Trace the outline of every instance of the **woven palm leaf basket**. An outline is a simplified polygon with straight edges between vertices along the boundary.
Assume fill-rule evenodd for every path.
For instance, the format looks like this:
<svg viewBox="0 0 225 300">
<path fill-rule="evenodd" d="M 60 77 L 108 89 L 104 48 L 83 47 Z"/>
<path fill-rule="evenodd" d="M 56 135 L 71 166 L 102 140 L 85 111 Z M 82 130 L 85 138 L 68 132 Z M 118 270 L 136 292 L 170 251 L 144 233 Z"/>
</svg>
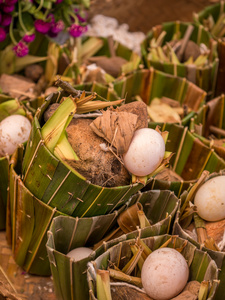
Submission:
<svg viewBox="0 0 225 300">
<path fill-rule="evenodd" d="M 8 188 L 9 166 L 9 162 L 11 154 L 10 155 L 6 154 L 6 156 L 1 148 L 0 166 L 1 170 L 0 175 L 0 230 L 4 230 L 6 227 L 6 210 L 7 202 Z M 20 115 L 25 116 L 29 119 L 28 120 L 32 121 L 32 116 L 25 107 L 25 106 L 16 99 L 12 99 L 11 97 L 4 95 L 0 95 L 0 122 L 9 116 L 14 115 Z M 0 145 L 4 146 L 3 142 L 5 141 L 3 140 L 2 144 Z"/>
<path fill-rule="evenodd" d="M 199 26 L 195 24 L 177 21 L 175 22 L 171 22 L 163 23 L 152 28 L 147 35 L 145 40 L 142 44 L 142 55 L 147 67 L 151 66 L 158 70 L 177 76 L 184 77 L 198 86 L 207 92 L 207 100 L 212 99 L 214 96 L 217 77 L 218 65 L 217 43 L 205 29 L 202 25 Z M 199 50 L 201 47 L 206 48 L 205 50 Z"/>
<path fill-rule="evenodd" d="M 218 155 L 224 159 L 225 157 L 224 139 L 225 135 L 224 128 L 225 130 L 224 113 L 224 94 L 215 98 L 211 100 L 205 105 L 203 105 L 195 115 L 191 119 L 189 127 L 192 133 L 198 138 L 206 145 L 212 148 Z"/>
<path fill-rule="evenodd" d="M 218 44 L 218 52 L 219 64 L 217 81 L 216 88 L 216 92 L 215 96 L 218 96 L 224 93 L 224 80 L 225 64 L 224 55 L 225 51 L 224 36 L 224 24 L 223 24 L 225 8 L 224 5 L 224 1 L 216 1 L 218 2 L 207 6 L 199 12 L 193 14 L 193 19 L 196 24 L 200 24 L 211 34 L 212 38 L 216 40 Z"/>
<path fill-rule="evenodd" d="M 15 158 L 11 163 L 8 214 L 10 216 L 7 225 L 8 240 L 11 240 L 13 253 L 16 262 L 28 272 L 33 274 L 42 275 L 50 275 L 50 268 L 45 246 L 47 235 L 47 231 L 52 220 L 55 216 L 62 215 L 70 215 L 76 217 L 97 217 L 93 220 L 98 220 L 98 215 L 104 230 L 100 228 L 99 240 L 113 224 L 116 217 L 125 207 L 124 205 L 130 197 L 143 187 L 143 184 L 139 183 L 116 187 L 106 187 L 93 184 L 82 176 L 77 172 L 61 162 L 45 145 L 40 132 L 41 126 L 40 124 L 42 115 L 48 105 L 69 94 L 62 89 L 61 91 L 51 94 L 42 107 L 38 109 L 32 124 L 33 128 L 29 139 L 26 145 L 24 153 L 19 155 L 15 152 Z M 121 103 L 114 91 L 100 84 L 89 84 L 87 83 L 84 88 L 89 89 L 88 99 L 101 93 L 100 99 L 102 104 Z"/>
<path fill-rule="evenodd" d="M 220 283 L 214 299 L 223 299 L 225 296 L 224 286 L 225 278 L 225 271 L 224 264 L 225 260 L 224 243 L 224 219 L 220 218 L 220 221 L 214 221 L 209 219 L 202 215 L 200 208 L 195 200 L 197 193 L 200 193 L 200 189 L 201 189 L 208 184 L 212 183 L 220 177 L 224 176 L 224 170 L 210 174 L 204 171 L 201 177 L 193 186 L 193 187 L 184 192 L 181 196 L 181 205 L 177 212 L 177 214 L 173 230 L 173 234 L 177 234 L 181 237 L 191 242 L 198 248 L 208 252 L 209 254 L 216 263 L 219 269 L 219 275 Z M 215 211 L 216 204 L 213 200 L 213 190 L 208 189 L 207 193 L 212 202 L 211 211 Z M 205 196 L 205 203 L 210 203 Z M 205 213 L 207 213 L 209 206 L 205 208 Z M 216 191 L 219 195 L 219 186 Z"/>
<path fill-rule="evenodd" d="M 177 249 L 186 260 L 189 268 L 189 276 L 188 281 L 198 281 L 200 286 L 204 286 L 207 281 L 208 283 L 204 289 L 204 298 L 203 297 L 202 291 L 197 294 L 198 299 L 214 299 L 214 296 L 219 282 L 215 263 L 205 251 L 199 250 L 191 243 L 177 236 L 165 235 L 149 237 L 140 235 L 141 237 L 127 240 L 119 241 L 112 246 L 101 255 L 88 264 L 88 271 L 87 275 L 88 279 L 90 299 L 95 299 L 117 299 L 122 296 L 124 300 L 130 297 L 134 299 L 150 299 L 143 290 L 140 275 L 140 270 L 142 270 L 143 263 L 131 264 L 132 258 L 138 254 L 134 252 L 135 246 L 138 250 L 138 245 L 142 245 L 145 249 L 139 257 L 145 261 L 146 257 L 161 247 L 168 248 L 166 247 Z M 104 287 L 104 294 L 100 292 L 103 290 L 99 287 Z M 130 265 L 133 267 L 128 270 L 127 267 Z M 127 281 L 129 277 L 131 281 Z"/>
<path fill-rule="evenodd" d="M 143 236 L 147 232 L 148 236 L 159 235 L 167 233 L 171 230 L 176 212 L 179 204 L 178 198 L 170 191 L 165 191 L 155 190 L 133 195 L 128 202 L 128 206 L 125 211 L 120 214 L 117 218 L 117 225 L 101 242 L 96 244 L 96 231 L 92 232 L 90 227 L 85 219 L 79 219 L 77 224 L 77 218 L 65 217 L 55 217 L 48 232 L 48 240 L 46 245 L 53 277 L 55 291 L 57 295 L 57 299 L 62 299 L 66 300 L 73 299 L 88 299 L 87 269 L 87 263 L 106 251 L 109 246 L 113 245 L 115 240 L 122 240 L 136 237 L 141 233 L 135 228 L 140 228 Z M 94 250 L 85 258 L 81 259 L 67 255 L 71 250 L 81 247 L 87 247 Z"/>
</svg>

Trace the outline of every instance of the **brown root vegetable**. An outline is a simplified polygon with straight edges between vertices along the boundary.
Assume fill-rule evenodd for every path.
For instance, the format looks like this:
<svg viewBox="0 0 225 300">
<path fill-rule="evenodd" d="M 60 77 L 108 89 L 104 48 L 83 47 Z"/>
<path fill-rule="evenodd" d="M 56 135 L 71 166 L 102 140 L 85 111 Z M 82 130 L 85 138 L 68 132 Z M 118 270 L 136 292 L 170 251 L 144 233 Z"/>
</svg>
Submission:
<svg viewBox="0 0 225 300">
<path fill-rule="evenodd" d="M 45 112 L 44 115 L 44 120 L 46 123 L 48 119 L 49 119 L 59 106 L 61 104 L 57 103 L 52 103 L 54 104 L 51 104 Z"/>
<path fill-rule="evenodd" d="M 194 42 L 191 40 L 188 41 L 183 54 L 182 60 L 183 62 L 187 61 L 190 57 L 193 57 L 193 60 L 196 60 L 199 55 L 201 54 L 199 46 Z"/>
<path fill-rule="evenodd" d="M 94 63 L 99 67 L 101 68 L 107 73 L 114 77 L 118 77 L 119 76 L 121 72 L 121 68 L 123 64 L 127 63 L 127 60 L 123 58 L 118 56 L 110 57 L 111 58 L 104 56 L 101 56 L 97 57 L 92 57 L 87 60 L 91 63 Z"/>
<path fill-rule="evenodd" d="M 158 173 L 155 177 L 155 179 L 159 180 L 172 181 L 183 181 L 183 179 L 176 173 L 172 170 L 168 168 L 165 168 L 165 169 Z"/>
<path fill-rule="evenodd" d="M 136 130 L 142 128 L 147 128 L 148 126 L 148 117 L 147 106 L 144 102 L 140 101 L 133 101 L 135 102 L 128 103 L 124 105 L 122 105 L 116 108 L 115 111 L 121 112 L 125 112 L 124 111 L 132 113 L 138 116 L 136 127 Z"/>
<path fill-rule="evenodd" d="M 101 68 L 97 67 L 96 69 L 91 70 L 87 70 L 84 76 L 84 77 L 83 81 L 86 82 L 91 82 L 95 81 L 99 83 L 106 84 L 106 80 Z"/>
<path fill-rule="evenodd" d="M 28 66 L 25 68 L 25 76 L 30 79 L 31 79 L 35 82 L 37 82 L 40 78 L 43 75 L 44 71 L 43 67 L 37 64 L 33 64 Z"/>
<path fill-rule="evenodd" d="M 66 161 L 88 180 L 93 184 L 110 187 L 128 185 L 130 182 L 130 176 L 128 172 L 123 165 L 111 151 L 105 151 L 104 147 L 99 146 L 105 144 L 105 140 L 94 133 L 89 125 L 93 121 L 89 119 L 73 119 L 67 129 L 68 140 L 80 160 L 78 161 Z"/>
<path fill-rule="evenodd" d="M 103 111 L 103 114 L 92 122 L 90 126 L 95 133 L 101 137 L 102 137 L 113 146 L 116 148 L 118 154 L 123 154 L 127 151 L 129 147 L 135 131 L 141 128 L 147 128 L 148 124 L 147 105 L 141 101 L 136 101 L 131 103 L 125 104 L 115 109 L 111 108 L 106 111 Z"/>
<path fill-rule="evenodd" d="M 111 286 L 111 291 L 112 299 L 115 300 L 141 300 L 139 299 L 146 300 L 153 300 L 147 294 L 140 291 L 130 285 L 126 285 L 122 283 L 121 285 L 115 285 Z"/>
</svg>

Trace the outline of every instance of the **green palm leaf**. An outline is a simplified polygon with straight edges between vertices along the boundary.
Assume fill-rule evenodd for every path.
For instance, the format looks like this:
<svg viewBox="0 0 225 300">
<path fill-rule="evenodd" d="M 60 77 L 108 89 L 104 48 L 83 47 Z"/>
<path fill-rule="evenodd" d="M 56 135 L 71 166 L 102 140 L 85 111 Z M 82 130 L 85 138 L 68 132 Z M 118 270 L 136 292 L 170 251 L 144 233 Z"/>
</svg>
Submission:
<svg viewBox="0 0 225 300">
<path fill-rule="evenodd" d="M 19 147 L 13 155 L 10 167 L 10 175 L 9 196 L 8 211 L 9 219 L 7 223 L 7 232 L 8 240 L 11 242 L 13 255 L 16 263 L 29 273 L 43 276 L 50 275 L 50 266 L 46 248 L 47 236 L 47 232 L 53 219 L 58 216 L 65 216 L 65 218 L 69 223 L 67 230 L 69 235 L 74 235 L 74 231 L 76 228 L 76 238 L 78 243 L 83 244 L 88 241 L 94 243 L 99 241 L 115 222 L 117 215 L 126 207 L 124 206 L 119 210 L 109 214 L 96 217 L 79 219 L 70 217 L 64 214 L 41 201 L 30 192 L 24 185 L 20 175 L 23 156 L 23 149 Z M 65 239 L 60 237 L 63 248 Z M 67 246 L 68 248 L 75 246 L 72 244 Z"/>
<path fill-rule="evenodd" d="M 133 194 L 142 188 L 143 184 L 138 184 L 108 188 L 94 185 L 87 181 L 77 172 L 70 169 L 50 152 L 44 143 L 41 132 L 42 122 L 42 115 L 48 106 L 56 101 L 60 101 L 63 94 L 59 92 L 48 97 L 43 105 L 36 114 L 34 118 L 30 139 L 27 145 L 23 163 L 23 183 L 36 197 L 48 205 L 55 208 L 64 213 L 75 216 L 84 217 L 105 214 L 111 212 L 124 204 L 129 198 Z M 115 92 L 112 92 L 104 86 L 95 84 L 95 86 L 88 86 L 93 90 L 103 91 L 103 96 L 99 96 L 101 100 L 105 95 L 110 100 L 115 99 Z"/>
<path fill-rule="evenodd" d="M 188 130 L 188 127 L 184 127 L 180 125 L 176 124 L 162 124 L 161 130 L 164 131 L 164 130 L 169 132 L 168 139 L 166 145 L 166 150 L 175 154 L 173 156 L 170 160 L 170 168 L 176 173 L 181 176 L 183 180 L 173 181 L 169 181 L 151 178 L 143 189 L 143 190 L 154 189 L 158 188 L 161 189 L 169 189 L 175 192 L 176 195 L 180 196 L 183 191 L 187 190 L 190 185 L 195 182 L 201 175 L 204 170 L 211 172 L 209 173 L 218 172 L 225 168 L 225 161 L 212 149 L 203 143 Z M 154 128 L 159 124 L 149 123 L 149 128 Z"/>
<path fill-rule="evenodd" d="M 57 298 L 66 300 L 73 299 L 88 299 L 88 289 L 86 277 L 87 262 L 93 259 L 104 252 L 109 246 L 115 244 L 114 239 L 107 243 L 99 247 L 87 258 L 76 262 L 70 259 L 65 255 L 72 249 L 85 246 L 90 248 L 97 243 L 100 237 L 98 230 L 102 230 L 105 224 L 101 224 L 101 219 L 96 217 L 90 218 L 62 217 L 54 218 L 48 236 L 47 249 Z M 149 191 L 144 193 L 132 195 L 127 204 L 129 207 L 138 202 L 143 206 L 143 210 L 146 216 L 150 221 L 152 225 L 141 230 L 143 236 L 149 236 L 168 233 L 173 222 L 179 203 L 178 199 L 174 194 L 169 191 L 161 191 Z M 126 239 L 131 239 L 137 237 L 140 232 L 136 230 L 126 235 Z M 124 234 L 118 238 L 124 240 Z M 118 217 L 121 213 L 121 209 L 118 213 Z"/>
<path fill-rule="evenodd" d="M 169 235 L 160 235 L 162 236 L 144 237 L 140 237 L 142 240 L 152 251 L 157 249 L 165 243 L 168 243 L 166 247 L 172 247 L 179 248 L 183 249 L 181 253 L 185 258 L 188 264 L 190 272 L 189 276 L 189 280 L 196 280 L 200 282 L 204 280 L 209 280 L 212 285 L 210 293 L 206 293 L 208 294 L 206 299 L 213 299 L 219 282 L 218 279 L 218 270 L 215 263 L 206 252 L 197 249 L 192 243 L 188 242 L 184 248 L 182 248 L 186 240 L 178 237 L 173 237 Z M 130 259 L 132 257 L 132 253 L 129 244 L 133 242 L 134 243 L 136 239 L 126 240 L 121 241 L 116 241 L 114 245 L 109 247 L 108 250 L 99 256 L 93 261 L 88 264 L 88 281 L 91 299 L 98 299 L 96 295 L 96 288 L 95 269 L 101 269 L 106 270 L 110 262 L 114 263 L 118 267 L 122 269 Z M 173 239 L 170 241 L 171 237 Z M 127 254 L 124 256 L 125 252 Z M 123 257 L 123 260 L 120 258 Z"/>
<path fill-rule="evenodd" d="M 154 27 L 149 31 L 145 40 L 142 44 L 142 54 L 144 58 L 147 68 L 151 66 L 160 71 L 177 76 L 184 77 L 191 81 L 201 88 L 206 91 L 208 95 L 208 99 L 211 99 L 214 95 L 217 76 L 218 65 L 219 63 L 216 45 L 216 41 L 212 42 L 211 35 L 201 26 L 195 25 L 197 24 L 192 24 L 194 28 L 192 33 L 189 39 L 198 44 L 204 43 L 211 51 L 210 57 L 211 61 L 205 66 L 196 66 L 194 69 L 194 76 L 190 70 L 189 66 L 183 63 L 166 62 L 160 60 L 159 58 L 155 59 L 148 58 L 149 49 L 149 45 L 153 39 L 157 39 L 162 32 L 166 32 L 163 41 L 162 46 L 171 41 L 174 35 L 180 35 L 179 39 L 184 37 L 184 35 L 188 27 L 191 23 L 180 22 L 168 22 Z"/>
<path fill-rule="evenodd" d="M 187 230 L 184 230 L 184 224 L 186 227 L 186 224 L 181 222 L 181 208 L 183 212 L 186 205 L 188 205 L 187 201 L 184 201 L 190 197 L 191 195 L 190 202 L 193 202 L 193 197 L 191 196 L 192 189 L 187 190 L 182 196 L 183 200 L 183 205 L 178 209 L 175 221 L 174 223 L 173 234 L 176 234 L 185 239 L 189 241 L 193 244 L 198 248 L 203 250 L 207 252 L 210 256 L 216 263 L 219 269 L 219 275 L 218 279 L 220 280 L 220 283 L 215 295 L 215 300 L 219 300 L 224 298 L 225 296 L 224 286 L 225 282 L 225 253 L 221 251 L 215 251 L 208 248 L 203 245 L 202 245 L 191 236 Z M 223 170 L 218 173 L 208 174 L 205 178 L 203 182 L 203 183 L 212 178 L 216 176 L 224 176 L 224 170 Z M 190 224 L 193 220 L 193 214 L 192 214 L 189 219 L 187 224 Z M 194 184 L 193 189 L 196 188 Z M 196 186 L 198 183 L 197 181 Z"/>
<path fill-rule="evenodd" d="M 191 110 L 196 111 L 203 105 L 205 101 L 206 93 L 201 89 L 192 83 L 183 78 L 178 77 L 158 71 L 152 68 L 148 69 L 137 70 L 120 78 L 116 79 L 113 83 L 114 89 L 121 98 L 125 98 L 126 102 L 130 102 L 136 99 L 138 95 L 148 106 L 154 98 L 167 97 L 176 101 L 181 105 L 187 105 Z"/>
</svg>

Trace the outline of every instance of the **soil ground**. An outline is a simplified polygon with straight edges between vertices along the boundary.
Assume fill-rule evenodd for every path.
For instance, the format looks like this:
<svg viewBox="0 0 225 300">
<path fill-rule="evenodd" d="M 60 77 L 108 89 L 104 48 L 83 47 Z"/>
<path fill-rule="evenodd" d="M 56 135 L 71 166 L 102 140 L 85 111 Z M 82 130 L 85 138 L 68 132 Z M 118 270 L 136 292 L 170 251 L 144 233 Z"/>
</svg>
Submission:
<svg viewBox="0 0 225 300">
<path fill-rule="evenodd" d="M 127 23 L 129 26 L 130 31 L 141 31 L 146 33 L 150 30 L 152 26 L 160 24 L 163 22 L 174 21 L 178 20 L 183 21 L 193 21 L 193 12 L 197 13 L 204 9 L 207 6 L 215 4 L 218 0 L 104 0 L 91 0 L 91 8 L 89 12 L 89 18 L 90 18 L 97 14 L 101 14 L 112 17 L 117 18 L 120 24 Z"/>
</svg>

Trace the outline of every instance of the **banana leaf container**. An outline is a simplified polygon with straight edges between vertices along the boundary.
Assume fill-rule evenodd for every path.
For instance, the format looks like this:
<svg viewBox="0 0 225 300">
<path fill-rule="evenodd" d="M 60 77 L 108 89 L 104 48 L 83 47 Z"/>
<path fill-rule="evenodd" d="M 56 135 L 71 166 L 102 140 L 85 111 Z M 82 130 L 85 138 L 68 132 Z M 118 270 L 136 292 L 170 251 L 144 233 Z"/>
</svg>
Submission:
<svg viewBox="0 0 225 300">
<path fill-rule="evenodd" d="M 134 100 L 138 97 L 138 99 L 142 99 L 147 105 L 150 105 L 153 99 L 156 98 L 166 97 L 174 100 L 182 106 L 185 105 L 190 108 L 191 112 L 192 112 L 191 117 L 206 101 L 206 92 L 191 82 L 184 78 L 179 77 L 162 72 L 151 67 L 148 69 L 139 69 L 134 71 L 119 78 L 112 82 L 114 90 L 115 90 L 119 97 L 123 98 L 125 97 L 127 102 L 130 102 Z M 187 120 L 182 120 L 185 124 L 189 121 L 190 116 L 187 116 Z"/>
<path fill-rule="evenodd" d="M 43 142 L 40 129 L 42 125 L 42 116 L 46 109 L 50 104 L 60 100 L 62 96 L 61 92 L 49 95 L 45 102 L 35 115 L 29 141 L 28 141 L 24 157 L 22 169 L 22 180 L 27 189 L 36 197 L 48 205 L 66 214 L 79 217 L 88 217 L 98 215 L 106 214 L 111 212 L 123 205 L 130 197 L 143 187 L 143 184 L 138 183 L 110 188 L 100 186 L 92 184 L 77 173 L 72 171 L 66 166 L 49 151 Z M 101 85 L 96 84 L 92 90 L 99 92 L 101 88 L 101 96 L 109 100 L 113 103 L 115 99 L 115 92 Z"/>
<path fill-rule="evenodd" d="M 194 183 L 198 180 L 204 170 L 206 170 L 210 173 L 217 172 L 225 168 L 225 161 L 211 148 L 207 146 L 198 138 L 191 133 L 188 128 L 181 125 L 165 123 L 166 124 L 161 124 L 161 130 L 169 133 L 166 145 L 166 151 L 174 153 L 170 161 L 168 168 L 180 176 L 182 178 L 168 180 L 158 179 L 157 176 L 150 179 L 142 190 L 153 189 L 171 189 L 178 197 Z M 154 128 L 160 124 L 149 123 L 149 128 Z"/>
<path fill-rule="evenodd" d="M 91 230 L 91 225 L 94 218 L 89 218 L 89 222 L 90 226 L 85 222 L 85 218 L 77 220 L 76 218 L 60 216 L 53 219 L 48 235 L 48 240 L 46 245 L 49 258 L 54 285 L 57 298 L 61 300 L 80 299 L 88 299 L 87 268 L 87 263 L 106 251 L 107 248 L 115 243 L 115 240 L 123 240 L 133 238 L 139 235 L 148 234 L 148 236 L 159 235 L 168 233 L 172 227 L 173 222 L 179 203 L 178 198 L 170 191 L 165 191 L 156 190 L 143 193 L 139 193 L 132 196 L 127 203 L 127 209 L 118 216 L 118 223 L 122 234 L 105 242 L 93 248 L 93 252 L 86 258 L 76 261 L 66 255 L 70 250 L 79 247 L 93 247 L 96 242 L 97 232 Z M 134 225 L 134 218 L 128 222 L 127 217 L 137 204 L 142 205 L 144 213 L 148 220 L 151 220 L 151 225 L 137 230 L 133 227 L 127 230 L 129 224 Z M 102 227 L 100 223 L 96 223 L 95 228 Z M 133 209 L 128 213 L 129 208 Z"/>
<path fill-rule="evenodd" d="M 215 263 L 205 251 L 200 250 L 190 242 L 176 236 L 166 235 L 162 235 L 160 236 L 140 237 L 140 240 L 146 244 L 151 251 L 154 251 L 162 246 L 171 248 L 180 249 L 181 253 L 187 261 L 189 268 L 189 281 L 195 280 L 199 282 L 208 281 L 210 288 L 207 288 L 205 292 L 205 299 L 213 299 L 219 283 L 218 276 L 218 270 Z M 87 277 L 88 279 L 89 291 L 90 299 L 98 299 L 96 281 L 98 270 L 107 270 L 109 266 L 113 264 L 116 266 L 116 270 L 121 270 L 131 259 L 133 255 L 130 244 L 135 243 L 137 239 L 132 239 L 119 241 L 113 246 L 112 246 L 94 260 L 88 263 Z M 120 281 L 120 287 L 127 286 L 132 287 L 133 284 Z M 112 291 L 114 284 L 110 281 L 110 286 L 107 280 L 108 292 Z M 141 294 L 139 294 L 139 298 L 141 298 Z M 135 299 L 138 299 L 137 295 Z M 197 299 L 203 299 L 202 297 Z M 133 295 L 135 295 L 134 291 Z"/>
<path fill-rule="evenodd" d="M 124 206 L 112 213 L 93 217 L 80 219 L 76 217 L 73 218 L 44 203 L 36 197 L 26 188 L 21 179 L 21 170 L 24 151 L 23 147 L 19 147 L 12 157 L 10 163 L 9 197 L 7 205 L 7 226 L 6 231 L 8 243 L 11 244 L 13 256 L 17 264 L 24 269 L 27 273 L 36 275 L 45 276 L 51 275 L 51 271 L 46 247 L 47 237 L 47 232 L 49 229 L 52 221 L 55 217 L 62 216 L 67 220 L 69 217 L 68 227 L 64 229 L 72 234 L 76 233 L 76 237 L 79 243 L 85 243 L 86 240 L 99 242 L 103 237 L 114 225 L 118 216 L 127 206 Z"/>
<path fill-rule="evenodd" d="M 197 113 L 193 117 L 190 121 L 189 128 L 193 135 L 200 139 L 204 144 L 211 148 L 221 157 L 225 160 L 225 149 L 224 145 L 225 129 L 224 95 L 223 94 L 211 100 L 201 107 Z"/>
<path fill-rule="evenodd" d="M 199 25 L 186 22 L 177 21 L 175 22 L 167 22 L 153 27 L 147 34 L 146 38 L 142 44 L 142 55 L 145 62 L 146 68 L 151 66 L 160 71 L 177 76 L 186 78 L 207 92 L 207 100 L 212 99 L 214 96 L 217 77 L 219 61 L 217 51 L 217 43 L 211 36 L 208 31 L 204 29 L 203 25 Z M 203 44 L 208 48 L 210 52 L 209 59 L 207 64 L 197 64 L 182 63 L 178 60 L 164 60 L 159 57 L 150 57 L 149 53 L 154 46 L 150 44 L 153 39 L 158 39 L 163 31 L 165 34 L 161 43 L 162 47 L 173 40 L 175 35 L 179 40 L 184 38 L 186 32 L 189 26 L 193 26 L 193 30 L 189 38 L 190 40 L 194 42 L 198 45 Z"/>
<path fill-rule="evenodd" d="M 218 53 L 219 63 L 217 80 L 215 96 L 220 96 L 225 91 L 224 87 L 225 65 L 225 61 L 224 57 L 225 49 L 224 37 L 225 35 L 224 24 L 223 19 L 224 21 L 224 16 L 225 10 L 223 1 L 219 1 L 211 5 L 207 6 L 201 11 L 193 14 L 193 20 L 196 24 L 201 25 L 210 33 L 213 39 L 217 41 L 218 45 L 217 47 Z"/>
<path fill-rule="evenodd" d="M 205 224 L 200 217 L 201 222 L 198 223 L 195 218 L 196 210 L 190 212 L 191 211 L 188 204 L 189 199 L 192 204 L 196 192 L 198 187 L 196 183 L 193 187 L 184 192 L 181 196 L 181 204 L 177 211 L 176 219 L 175 220 L 173 230 L 173 234 L 179 235 L 180 237 L 189 241 L 193 244 L 199 249 L 206 251 L 210 256 L 216 263 L 219 270 L 219 274 L 218 279 L 221 281 L 216 292 L 215 297 L 216 300 L 224 299 L 225 295 L 224 285 L 225 283 L 225 252 L 221 251 L 217 248 L 210 242 L 210 238 L 206 239 L 202 238 L 197 235 L 192 235 L 189 225 L 194 222 L 196 230 L 208 230 Z M 213 177 L 225 175 L 224 169 L 222 171 L 215 173 L 211 174 L 205 173 L 200 181 L 202 185 L 204 183 L 208 180 L 213 178 Z M 213 222 L 208 222 L 209 224 L 212 223 L 213 225 Z M 187 213 L 189 209 L 189 214 Z"/>
<path fill-rule="evenodd" d="M 7 155 L 8 156 L 0 157 L 0 167 L 1 171 L 0 176 L 0 230 L 4 230 L 6 227 L 6 212 L 7 200 L 9 181 L 9 163 L 10 157 Z M 17 114 L 27 116 L 29 120 L 32 120 L 32 117 L 26 109 L 23 104 L 18 101 L 17 99 L 13 99 L 10 97 L 4 94 L 0 95 L 0 122 L 5 118 L 10 115 Z"/>
</svg>

